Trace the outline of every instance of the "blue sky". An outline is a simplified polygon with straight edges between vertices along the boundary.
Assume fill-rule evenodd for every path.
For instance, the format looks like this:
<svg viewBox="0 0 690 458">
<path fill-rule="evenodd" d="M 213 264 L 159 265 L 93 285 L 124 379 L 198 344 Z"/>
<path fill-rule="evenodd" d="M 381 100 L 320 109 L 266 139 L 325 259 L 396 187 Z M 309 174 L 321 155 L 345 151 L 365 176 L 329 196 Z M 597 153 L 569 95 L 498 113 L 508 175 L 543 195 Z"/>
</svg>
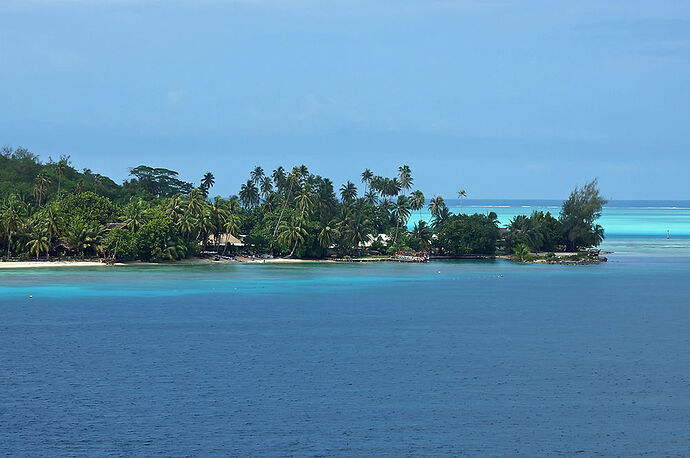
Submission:
<svg viewBox="0 0 690 458">
<path fill-rule="evenodd" d="M 70 154 L 76 168 L 87 167 L 121 181 L 129 168 L 142 163 L 179 169 L 185 178 L 196 181 L 209 169 L 217 178 L 213 193 L 235 194 L 252 167 L 302 164 L 339 183 L 357 179 L 365 166 L 391 177 L 399 164 L 410 164 L 417 187 L 427 193 L 452 197 L 462 187 L 474 198 L 562 198 L 576 185 L 597 176 L 606 195 L 616 199 L 690 199 L 690 1 L 468 1 L 150 0 L 0 0 L 0 144 L 27 147 L 43 157 Z"/>
</svg>

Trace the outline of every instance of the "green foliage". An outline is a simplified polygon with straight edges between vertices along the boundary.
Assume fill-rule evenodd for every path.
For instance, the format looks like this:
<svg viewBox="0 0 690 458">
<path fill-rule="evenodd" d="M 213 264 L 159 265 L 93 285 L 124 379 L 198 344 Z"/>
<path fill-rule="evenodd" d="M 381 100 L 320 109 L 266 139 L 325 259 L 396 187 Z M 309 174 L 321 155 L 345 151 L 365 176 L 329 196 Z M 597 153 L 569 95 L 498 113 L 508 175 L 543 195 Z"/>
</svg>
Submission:
<svg viewBox="0 0 690 458">
<path fill-rule="evenodd" d="M 520 215 L 513 218 L 508 226 L 509 231 L 505 238 L 505 246 L 509 251 L 521 244 L 527 245 L 530 250 L 534 252 L 554 251 L 562 244 L 561 223 L 548 212 L 534 211 L 530 216 Z"/>
<path fill-rule="evenodd" d="M 98 195 L 93 192 L 89 191 L 76 194 L 70 194 L 63 197 L 55 204 L 57 212 L 61 214 L 63 220 L 67 221 L 75 219 L 81 219 L 85 221 L 93 221 L 103 225 L 117 220 L 120 212 L 119 208 L 108 198 Z"/>
<path fill-rule="evenodd" d="M 596 247 L 604 240 L 604 229 L 595 221 L 601 216 L 602 208 L 607 202 L 600 194 L 596 178 L 581 188 L 576 187 L 568 199 L 563 204 L 559 218 L 562 228 L 563 239 L 569 251 L 576 251 L 580 248 Z"/>
<path fill-rule="evenodd" d="M 440 249 L 443 253 L 451 255 L 472 254 L 494 254 L 496 250 L 496 245 L 499 235 L 498 227 L 495 218 L 496 214 L 486 215 L 477 214 L 469 215 L 464 214 L 451 216 L 438 226 L 436 232 L 437 238 L 433 243 L 434 247 Z"/>
<path fill-rule="evenodd" d="M 428 201 L 420 190 L 411 191 L 414 181 L 409 166 L 399 166 L 393 178 L 376 175 L 368 168 L 363 172 L 364 196 L 359 198 L 357 187 L 351 180 L 336 189 L 331 180 L 312 173 L 303 165 L 287 169 L 279 167 L 269 174 L 259 166 L 254 168 L 236 196 L 227 199 L 217 196 L 210 202 L 207 195 L 216 182 L 212 172 L 205 173 L 198 188 L 180 179 L 177 171 L 141 165 L 130 170 L 131 178 L 120 186 L 88 169 L 79 172 L 71 166 L 69 155 L 43 163 L 29 150 L 4 148 L 0 153 L 0 250 L 6 257 L 75 256 L 96 256 L 112 259 L 155 261 L 174 260 L 192 256 L 202 249 L 225 253 L 227 249 L 219 243 L 227 232 L 243 239 L 246 251 L 304 258 L 320 258 L 335 253 L 339 255 L 366 254 L 365 244 L 374 239 L 369 251 L 382 252 L 435 250 L 439 254 L 494 254 L 499 233 L 495 215 L 453 215 L 440 195 Z M 532 251 L 555 251 L 565 244 L 571 249 L 597 245 L 603 237 L 603 230 L 595 222 L 605 201 L 599 196 L 595 181 L 575 191 L 564 205 L 558 220 L 548 213 L 538 212 L 512 220 L 505 238 L 505 247 L 509 250 L 525 246 Z M 432 216 L 431 224 L 421 221 L 421 211 L 427 204 Z M 407 225 L 416 210 L 420 215 L 411 232 Z M 386 244 L 378 235 L 387 234 Z"/>
<path fill-rule="evenodd" d="M 513 254 L 512 259 L 521 262 L 528 262 L 532 260 L 532 257 L 530 252 L 530 248 L 526 244 L 522 243 L 518 245 L 513 249 Z"/>
</svg>

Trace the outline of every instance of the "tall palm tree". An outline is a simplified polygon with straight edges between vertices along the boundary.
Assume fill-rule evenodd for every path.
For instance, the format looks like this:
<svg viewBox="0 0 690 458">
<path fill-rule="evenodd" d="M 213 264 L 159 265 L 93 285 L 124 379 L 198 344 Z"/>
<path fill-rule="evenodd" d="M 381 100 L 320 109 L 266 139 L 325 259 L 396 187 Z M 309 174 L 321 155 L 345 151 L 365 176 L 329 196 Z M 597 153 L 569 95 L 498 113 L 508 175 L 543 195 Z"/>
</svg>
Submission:
<svg viewBox="0 0 690 458">
<path fill-rule="evenodd" d="M 442 208 L 446 207 L 444 199 L 440 196 L 434 196 L 430 201 L 429 205 L 429 209 L 432 217 L 437 217 L 440 213 Z"/>
<path fill-rule="evenodd" d="M 302 170 L 295 166 L 290 173 L 286 178 L 287 193 L 284 200 L 282 209 L 278 219 L 275 226 L 273 235 L 275 238 L 281 223 L 284 213 L 291 196 L 292 190 L 295 185 L 299 186 L 299 178 L 302 174 Z"/>
<path fill-rule="evenodd" d="M 357 197 L 357 189 L 353 182 L 347 181 L 347 183 L 341 186 L 340 190 L 341 198 L 344 203 L 349 204 L 353 202 Z"/>
<path fill-rule="evenodd" d="M 297 205 L 300 212 L 300 225 L 303 220 L 306 213 L 307 213 L 311 210 L 313 203 L 311 188 L 310 184 L 305 184 L 301 189 L 299 194 L 297 195 L 296 200 Z"/>
<path fill-rule="evenodd" d="M 368 168 L 367 168 L 362 172 L 361 177 L 362 181 L 365 185 L 365 194 L 367 193 L 368 187 L 372 180 L 374 176 L 372 171 Z"/>
<path fill-rule="evenodd" d="M 467 195 L 467 193 L 465 189 L 460 189 L 462 190 L 458 191 L 458 197 L 460 200 L 460 213 L 462 213 L 462 207 L 463 197 L 464 199 Z"/>
<path fill-rule="evenodd" d="M 273 187 L 272 182 L 270 177 L 266 176 L 264 176 L 261 180 L 260 189 L 261 197 L 265 200 L 267 199 L 269 195 L 273 192 Z"/>
<path fill-rule="evenodd" d="M 286 176 L 285 170 L 282 166 L 278 166 L 272 173 L 273 181 L 278 191 L 281 192 L 285 190 Z"/>
<path fill-rule="evenodd" d="M 240 199 L 245 207 L 249 208 L 253 207 L 259 203 L 259 191 L 258 189 L 252 180 L 247 180 L 247 182 L 241 186 L 241 189 L 239 195 Z"/>
<path fill-rule="evenodd" d="M 215 178 L 214 176 L 211 172 L 207 172 L 203 177 L 201 181 L 201 185 L 200 188 L 205 199 L 206 197 L 207 199 L 210 188 L 215 184 Z"/>
<path fill-rule="evenodd" d="M 396 241 L 398 236 L 400 227 L 406 227 L 408 221 L 410 216 L 411 209 L 410 200 L 404 195 L 399 195 L 397 200 L 394 205 L 394 209 L 393 211 L 396 221 L 396 232 L 395 236 L 394 241 Z"/>
<path fill-rule="evenodd" d="M 57 192 L 59 198 L 60 195 L 61 185 L 61 181 L 64 177 L 69 165 L 69 156 L 65 156 L 61 156 L 59 161 L 55 164 L 55 168 L 58 176 L 58 188 Z"/>
<path fill-rule="evenodd" d="M 265 174 L 263 168 L 260 166 L 256 166 L 250 173 L 250 178 L 254 185 L 258 186 Z"/>
<path fill-rule="evenodd" d="M 425 204 L 425 197 L 421 190 L 415 190 L 411 196 L 411 210 L 419 210 L 419 221 L 422 222 L 422 215 L 421 210 Z"/>
<path fill-rule="evenodd" d="M 47 196 L 47 192 L 51 182 L 50 178 L 44 173 L 40 173 L 35 180 L 34 195 L 37 201 L 39 209 L 41 206 L 42 200 Z"/>
<path fill-rule="evenodd" d="M 408 165 L 404 165 L 398 168 L 399 176 L 400 188 L 404 195 L 406 191 L 410 189 L 413 183 L 413 179 L 411 175 L 411 170 Z"/>
</svg>

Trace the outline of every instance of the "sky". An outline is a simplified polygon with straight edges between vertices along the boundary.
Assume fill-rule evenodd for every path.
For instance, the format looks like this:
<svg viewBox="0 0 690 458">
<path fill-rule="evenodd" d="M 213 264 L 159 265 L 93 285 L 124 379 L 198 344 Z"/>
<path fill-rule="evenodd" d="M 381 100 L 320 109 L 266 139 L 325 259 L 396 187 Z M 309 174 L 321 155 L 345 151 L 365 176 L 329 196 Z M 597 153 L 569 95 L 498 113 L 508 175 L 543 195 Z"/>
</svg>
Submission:
<svg viewBox="0 0 690 458">
<path fill-rule="evenodd" d="M 611 199 L 690 199 L 690 1 L 678 1 L 379 0 L 0 0 L 0 145 L 23 146 L 45 159 L 68 153 L 75 168 L 88 168 L 119 181 L 127 177 L 128 168 L 143 164 L 180 170 L 182 177 L 196 183 L 207 170 L 217 177 L 212 194 L 233 195 L 256 164 L 271 172 L 276 166 L 307 165 L 311 171 L 331 178 L 338 186 L 348 179 L 358 183 L 365 167 L 382 176 L 393 176 L 401 164 L 411 166 L 415 186 L 428 195 L 455 197 L 458 189 L 466 189 L 470 198 L 565 198 L 573 187 L 598 176 L 602 192 Z"/>
</svg>

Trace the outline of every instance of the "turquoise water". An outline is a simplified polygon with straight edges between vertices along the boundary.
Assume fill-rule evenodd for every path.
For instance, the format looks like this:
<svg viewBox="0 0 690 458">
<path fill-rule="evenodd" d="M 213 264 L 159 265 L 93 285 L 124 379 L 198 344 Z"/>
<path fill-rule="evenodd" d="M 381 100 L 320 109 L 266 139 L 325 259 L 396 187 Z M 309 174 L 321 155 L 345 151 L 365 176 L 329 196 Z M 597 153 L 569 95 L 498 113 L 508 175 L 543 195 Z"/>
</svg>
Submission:
<svg viewBox="0 0 690 458">
<path fill-rule="evenodd" d="M 517 265 L 506 261 L 441 261 L 420 265 L 384 263 L 346 264 L 163 266 L 0 270 L 0 449 L 10 456 L 287 456 L 442 456 L 483 455 L 684 456 L 690 448 L 690 351 L 690 254 L 684 237 L 666 239 L 664 235 L 620 234 L 606 241 L 617 249 L 608 263 L 596 266 Z M 630 221 L 645 220 L 643 209 L 634 209 Z M 652 221 L 662 209 L 648 210 Z"/>
</svg>

